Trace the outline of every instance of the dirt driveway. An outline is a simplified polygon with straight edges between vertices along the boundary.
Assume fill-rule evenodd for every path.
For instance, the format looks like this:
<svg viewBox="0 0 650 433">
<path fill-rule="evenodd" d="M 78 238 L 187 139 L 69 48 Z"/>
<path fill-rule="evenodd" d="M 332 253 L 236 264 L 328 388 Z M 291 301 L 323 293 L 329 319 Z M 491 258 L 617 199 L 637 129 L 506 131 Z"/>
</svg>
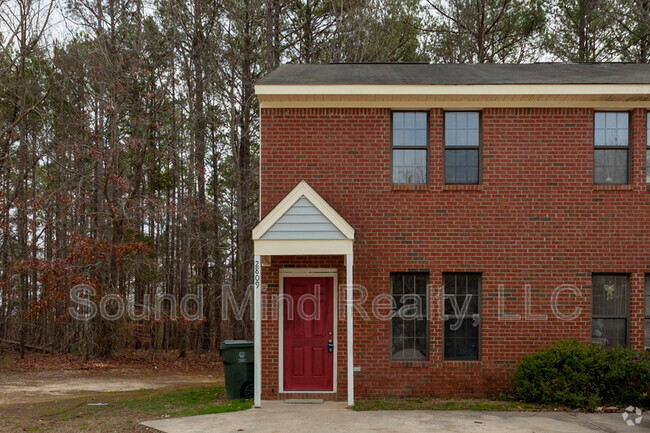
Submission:
<svg viewBox="0 0 650 433">
<path fill-rule="evenodd" d="M 154 357 L 145 352 L 132 351 L 123 353 L 112 359 L 83 361 L 79 356 L 30 353 L 23 361 L 13 354 L 0 356 L 0 405 L 41 402 L 69 396 L 93 395 L 91 394 L 169 388 L 206 384 L 216 384 L 223 383 L 223 369 L 220 358 L 216 355 L 180 358 L 176 352 L 161 353 Z"/>
<path fill-rule="evenodd" d="M 141 390 L 148 390 L 166 388 L 173 388 L 206 384 L 223 384 L 223 379 L 221 375 L 172 373 L 148 374 L 144 375 L 137 371 L 116 369 L 97 372 L 89 371 L 67 370 L 54 372 L 50 371 L 40 371 L 28 373 L 4 373 L 0 382 L 0 405 L 44 402 L 68 397 Z"/>
<path fill-rule="evenodd" d="M 79 357 L 30 353 L 25 361 L 12 354 L 0 355 L 0 432 L 41 431 L 64 433 L 84 431 L 95 432 L 145 432 L 151 430 L 138 424 L 138 422 L 153 417 L 152 413 L 129 407 L 128 402 L 134 398 L 149 398 L 181 388 L 223 385 L 223 370 L 219 356 L 204 356 L 200 358 L 179 358 L 177 353 L 165 353 L 154 359 L 146 354 L 128 353 L 110 360 L 96 360 L 84 362 Z"/>
</svg>

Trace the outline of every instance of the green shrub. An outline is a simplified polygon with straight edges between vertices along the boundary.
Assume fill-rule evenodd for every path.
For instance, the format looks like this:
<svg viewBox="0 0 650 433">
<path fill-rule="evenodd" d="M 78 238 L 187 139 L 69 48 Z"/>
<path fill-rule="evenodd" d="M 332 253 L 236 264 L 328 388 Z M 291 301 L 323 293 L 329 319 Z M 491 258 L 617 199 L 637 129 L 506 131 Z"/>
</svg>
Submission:
<svg viewBox="0 0 650 433">
<path fill-rule="evenodd" d="M 566 405 L 571 407 L 590 408 L 606 404 L 646 406 L 650 406 L 650 364 L 648 356 L 626 348 L 606 349 L 590 344 L 586 345 L 576 340 L 565 340 L 554 344 L 550 348 L 522 358 L 514 373 L 515 388 L 520 397 L 529 402 Z"/>
</svg>

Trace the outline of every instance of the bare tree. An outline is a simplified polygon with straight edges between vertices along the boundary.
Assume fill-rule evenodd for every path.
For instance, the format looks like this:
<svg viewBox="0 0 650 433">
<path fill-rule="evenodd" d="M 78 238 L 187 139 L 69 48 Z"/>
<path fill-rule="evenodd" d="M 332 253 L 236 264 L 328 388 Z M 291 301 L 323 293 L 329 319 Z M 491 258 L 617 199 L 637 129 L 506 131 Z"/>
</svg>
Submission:
<svg viewBox="0 0 650 433">
<path fill-rule="evenodd" d="M 546 35 L 545 45 L 549 54 L 556 59 L 565 61 L 588 62 L 611 60 L 613 56 L 610 49 L 613 33 L 614 16 L 611 12 L 611 0 L 573 0 L 569 1 L 559 0 L 551 3 L 550 25 Z"/>
<path fill-rule="evenodd" d="M 545 22 L 545 14 L 542 1 L 500 0 L 426 0 L 431 12 L 430 23 L 425 30 L 431 35 L 428 48 L 433 61 L 459 63 L 485 63 L 508 62 L 518 63 L 535 57 L 535 43 L 544 28 Z"/>
</svg>

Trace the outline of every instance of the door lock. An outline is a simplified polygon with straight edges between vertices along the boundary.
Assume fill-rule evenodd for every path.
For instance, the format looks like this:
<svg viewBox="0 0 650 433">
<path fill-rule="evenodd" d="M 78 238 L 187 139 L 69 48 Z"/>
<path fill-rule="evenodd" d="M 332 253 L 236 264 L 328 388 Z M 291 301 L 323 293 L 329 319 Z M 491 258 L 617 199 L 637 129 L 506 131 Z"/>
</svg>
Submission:
<svg viewBox="0 0 650 433">
<path fill-rule="evenodd" d="M 328 351 L 329 353 L 333 353 L 333 350 L 334 346 L 332 340 L 329 340 L 328 345 Z"/>
</svg>

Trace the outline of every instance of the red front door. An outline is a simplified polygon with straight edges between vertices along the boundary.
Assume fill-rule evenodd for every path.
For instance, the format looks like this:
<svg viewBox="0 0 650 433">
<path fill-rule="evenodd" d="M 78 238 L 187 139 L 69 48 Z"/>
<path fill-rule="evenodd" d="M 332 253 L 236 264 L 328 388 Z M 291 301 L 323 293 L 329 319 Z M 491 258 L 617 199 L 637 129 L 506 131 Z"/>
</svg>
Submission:
<svg viewBox="0 0 650 433">
<path fill-rule="evenodd" d="M 284 352 L 283 356 L 284 390 L 289 391 L 333 391 L 333 362 L 335 346 L 333 327 L 333 278 L 317 277 L 292 277 L 284 279 L 284 290 L 286 299 L 283 303 Z"/>
</svg>

